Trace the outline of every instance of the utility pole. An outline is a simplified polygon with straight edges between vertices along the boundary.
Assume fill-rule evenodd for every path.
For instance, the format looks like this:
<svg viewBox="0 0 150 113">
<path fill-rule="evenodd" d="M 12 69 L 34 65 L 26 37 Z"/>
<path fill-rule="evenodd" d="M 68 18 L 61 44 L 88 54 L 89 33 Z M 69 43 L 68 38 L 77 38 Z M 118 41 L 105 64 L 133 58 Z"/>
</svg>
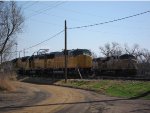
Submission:
<svg viewBox="0 0 150 113">
<path fill-rule="evenodd" d="M 19 59 L 20 57 L 20 52 L 22 51 L 19 51 Z"/>
<path fill-rule="evenodd" d="M 24 58 L 25 56 L 25 48 L 23 51 L 24 56 L 23 54 Z"/>
<path fill-rule="evenodd" d="M 2 57 L 2 53 L 1 55 L 1 63 L 2 65 L 3 58 Z"/>
<path fill-rule="evenodd" d="M 65 19 L 65 51 L 64 49 L 65 56 L 65 60 L 64 58 L 65 62 L 65 84 L 67 81 L 67 23 Z"/>
<path fill-rule="evenodd" d="M 15 42 L 16 48 L 16 59 L 17 57 L 17 51 L 18 53 L 17 48 L 18 44 L 16 43 Z"/>
</svg>

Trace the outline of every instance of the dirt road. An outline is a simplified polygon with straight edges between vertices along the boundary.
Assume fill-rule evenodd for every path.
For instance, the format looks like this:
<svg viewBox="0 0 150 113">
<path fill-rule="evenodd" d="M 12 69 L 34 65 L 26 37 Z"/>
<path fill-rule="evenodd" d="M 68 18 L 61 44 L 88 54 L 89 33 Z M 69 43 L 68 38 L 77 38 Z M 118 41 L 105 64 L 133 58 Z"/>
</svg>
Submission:
<svg viewBox="0 0 150 113">
<path fill-rule="evenodd" d="M 112 97 L 110 97 L 92 92 L 82 90 L 67 88 L 49 85 L 38 85 L 26 83 L 17 82 L 15 83 L 18 87 L 18 90 L 9 94 L 5 93 L 1 93 L 0 96 L 0 113 L 149 113 L 150 111 L 150 107 L 149 109 L 150 104 L 150 100 L 139 100 L 141 99 L 134 100 L 124 99 Z"/>
</svg>

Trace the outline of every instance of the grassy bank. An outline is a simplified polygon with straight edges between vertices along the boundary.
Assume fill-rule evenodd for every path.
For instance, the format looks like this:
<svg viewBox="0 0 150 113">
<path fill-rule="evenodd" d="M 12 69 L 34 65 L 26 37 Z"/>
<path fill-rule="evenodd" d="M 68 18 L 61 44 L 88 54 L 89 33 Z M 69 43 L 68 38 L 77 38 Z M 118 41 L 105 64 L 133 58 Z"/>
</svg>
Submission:
<svg viewBox="0 0 150 113">
<path fill-rule="evenodd" d="M 89 81 L 75 80 L 68 80 L 68 82 L 66 83 L 62 80 L 56 83 L 56 84 L 68 86 L 72 86 L 73 87 L 86 89 L 93 90 L 97 92 L 105 94 L 111 96 L 121 97 L 130 98 L 134 98 L 136 99 L 141 98 L 146 99 L 150 99 L 150 82 L 148 81 L 144 82 L 146 81 L 129 81 L 113 80 L 99 80 L 91 81 L 93 80 Z"/>
</svg>

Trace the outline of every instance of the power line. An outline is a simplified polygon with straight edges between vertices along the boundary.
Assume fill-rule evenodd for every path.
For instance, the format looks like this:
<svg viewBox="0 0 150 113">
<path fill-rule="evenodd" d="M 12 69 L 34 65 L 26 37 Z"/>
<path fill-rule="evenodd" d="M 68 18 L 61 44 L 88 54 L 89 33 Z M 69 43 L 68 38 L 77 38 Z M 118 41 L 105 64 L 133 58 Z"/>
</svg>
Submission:
<svg viewBox="0 0 150 113">
<path fill-rule="evenodd" d="M 28 19 L 32 17 L 40 14 L 48 10 L 51 10 L 56 7 L 66 2 L 62 2 L 60 3 L 59 3 L 52 7 L 50 7 L 46 9 L 38 11 L 36 14 L 31 15 L 28 17 L 26 18 Z"/>
<path fill-rule="evenodd" d="M 23 1 L 25 2 L 21 2 L 23 3 L 19 6 L 23 7 L 27 5 L 28 7 L 27 3 L 28 5 L 29 1 Z"/>
<path fill-rule="evenodd" d="M 37 1 L 29 5 L 24 8 L 23 9 L 23 10 L 27 9 L 32 6 L 39 2 L 40 1 Z"/>
<path fill-rule="evenodd" d="M 108 21 L 94 24 L 87 25 L 75 27 L 71 27 L 67 29 L 79 29 L 84 28 L 91 27 L 99 25 L 108 24 L 106 23 L 111 23 L 122 20 L 134 17 L 142 15 L 148 13 L 150 13 L 150 11 L 147 11 L 140 13 L 129 16 L 128 16 L 121 18 Z"/>
<path fill-rule="evenodd" d="M 77 10 L 72 9 L 64 8 L 61 7 L 61 10 L 65 10 L 66 11 L 71 12 L 82 15 L 90 16 L 94 16 L 98 18 L 101 18 L 97 16 L 98 15 L 92 14 L 88 12 L 84 13 L 86 12 L 82 12 Z"/>
<path fill-rule="evenodd" d="M 30 19 L 31 21 L 41 23 L 46 24 L 50 24 L 55 26 L 64 27 L 61 25 L 56 23 L 52 23 L 47 21 L 42 21 L 44 20 L 40 21 L 42 20 Z"/>
<path fill-rule="evenodd" d="M 63 2 L 58 2 L 58 5 L 56 2 L 55 6 L 52 6 L 54 7 L 49 6 L 46 8 L 42 10 L 34 11 L 32 11 L 36 13 L 32 15 L 27 18 L 28 19 L 33 16 L 35 16 L 42 13 L 43 14 L 47 15 L 48 14 L 44 11 L 50 10 L 60 5 L 65 3 L 67 1 Z M 51 14 L 52 16 L 58 18 L 58 19 L 62 19 L 64 17 L 60 16 L 56 15 L 57 14 Z M 36 20 L 34 20 L 42 23 L 46 23 L 53 24 L 54 26 L 55 23 L 46 22 L 42 20 L 43 21 Z M 70 19 L 74 21 L 80 22 L 79 21 L 78 19 L 68 18 Z M 32 20 L 31 18 L 30 20 Z M 85 22 L 84 20 L 83 22 Z M 60 24 L 59 26 L 61 26 Z M 70 11 L 70 10 L 69 9 L 69 11 Z M 81 21 L 81 20 L 80 19 L 80 21 Z M 57 25 L 58 25 L 58 24 L 57 23 Z"/>
<path fill-rule="evenodd" d="M 55 23 L 52 23 L 41 20 L 43 21 L 40 20 L 30 19 L 32 16 L 35 16 L 42 13 L 45 14 L 45 11 L 50 10 L 66 2 L 61 2 L 59 1 L 54 4 L 51 4 L 54 6 L 49 6 L 43 9 L 42 9 L 35 11 L 31 11 L 35 13 L 33 14 L 28 17 L 27 17 L 26 21 L 27 20 L 29 19 L 34 21 L 35 23 L 35 21 L 46 24 L 50 24 L 60 26 L 62 27 L 63 26 Z M 47 15 L 47 14 L 46 13 L 46 15 Z"/>
<path fill-rule="evenodd" d="M 63 30 L 61 30 L 61 31 L 57 33 L 49 38 L 34 45 L 19 51 L 9 52 L 4 52 L 7 53 L 11 53 L 22 52 L 22 51 L 30 49 L 39 45 L 45 42 L 54 38 L 63 32 L 65 31 Z"/>
<path fill-rule="evenodd" d="M 63 30 L 61 30 L 61 31 L 57 33 L 49 38 L 43 41 L 36 44 L 25 49 L 23 50 L 27 50 L 37 46 L 49 40 L 54 38 L 63 32 L 65 31 Z"/>
</svg>

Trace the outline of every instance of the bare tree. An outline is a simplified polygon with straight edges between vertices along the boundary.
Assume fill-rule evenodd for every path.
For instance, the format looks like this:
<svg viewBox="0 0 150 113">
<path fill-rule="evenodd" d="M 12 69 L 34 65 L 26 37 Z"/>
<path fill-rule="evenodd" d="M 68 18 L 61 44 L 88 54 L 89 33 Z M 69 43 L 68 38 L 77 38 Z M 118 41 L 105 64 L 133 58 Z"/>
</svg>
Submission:
<svg viewBox="0 0 150 113">
<path fill-rule="evenodd" d="M 150 63 L 150 51 L 146 49 L 143 49 L 142 52 L 142 56 L 144 57 L 143 62 Z"/>
<path fill-rule="evenodd" d="M 122 53 L 122 49 L 120 45 L 118 44 L 120 43 L 113 42 L 110 44 L 111 43 L 106 43 L 103 48 L 101 45 L 100 49 L 101 53 L 106 56 L 108 57 L 113 56 L 120 56 Z"/>
<path fill-rule="evenodd" d="M 24 20 L 24 18 L 21 12 L 21 8 L 18 7 L 16 3 L 17 2 L 11 1 L 9 1 L 4 2 L 0 2 L 0 50 L 1 62 L 2 60 L 2 56 L 6 55 L 10 55 L 7 53 L 10 52 L 11 49 L 15 43 L 16 40 L 14 39 L 17 37 L 17 33 L 19 33 L 22 29 L 23 25 L 22 27 Z"/>
<path fill-rule="evenodd" d="M 106 57 L 110 56 L 110 44 L 108 43 L 104 45 L 106 46 L 102 47 L 102 46 L 99 48 L 101 53 L 106 56 L 108 56 Z"/>
<path fill-rule="evenodd" d="M 97 58 L 97 54 L 96 53 L 92 51 L 91 54 L 92 52 L 92 58 Z"/>
<path fill-rule="evenodd" d="M 150 76 L 150 51 L 146 49 L 142 49 L 141 51 L 141 55 L 139 57 L 139 61 L 138 65 L 139 69 L 138 67 L 139 73 L 141 75 L 145 75 L 143 76 L 147 75 Z"/>
<path fill-rule="evenodd" d="M 126 44 L 124 46 L 124 50 L 126 54 L 134 55 L 136 58 L 140 57 L 142 53 L 142 51 L 139 46 L 138 44 L 134 44 L 132 48 L 130 47 Z"/>
</svg>

